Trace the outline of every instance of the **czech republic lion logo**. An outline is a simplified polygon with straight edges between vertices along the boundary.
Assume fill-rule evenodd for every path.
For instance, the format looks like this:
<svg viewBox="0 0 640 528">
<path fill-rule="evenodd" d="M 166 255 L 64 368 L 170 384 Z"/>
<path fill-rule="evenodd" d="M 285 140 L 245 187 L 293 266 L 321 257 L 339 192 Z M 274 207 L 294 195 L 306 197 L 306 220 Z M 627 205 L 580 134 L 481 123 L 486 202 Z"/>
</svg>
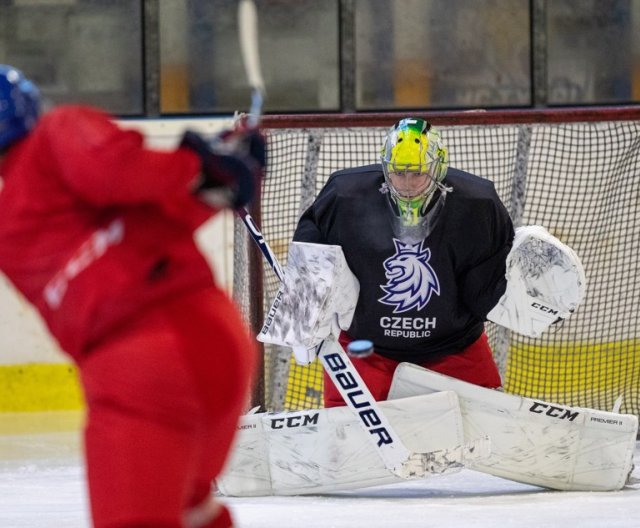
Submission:
<svg viewBox="0 0 640 528">
<path fill-rule="evenodd" d="M 384 304 L 394 306 L 394 313 L 399 313 L 414 309 L 419 310 L 426 306 L 433 294 L 440 295 L 440 287 L 438 279 L 429 262 L 431 255 L 429 248 L 422 248 L 422 243 L 410 244 L 394 239 L 396 253 L 384 261 L 385 275 L 388 282 L 380 288 L 387 294 L 378 300 Z"/>
</svg>

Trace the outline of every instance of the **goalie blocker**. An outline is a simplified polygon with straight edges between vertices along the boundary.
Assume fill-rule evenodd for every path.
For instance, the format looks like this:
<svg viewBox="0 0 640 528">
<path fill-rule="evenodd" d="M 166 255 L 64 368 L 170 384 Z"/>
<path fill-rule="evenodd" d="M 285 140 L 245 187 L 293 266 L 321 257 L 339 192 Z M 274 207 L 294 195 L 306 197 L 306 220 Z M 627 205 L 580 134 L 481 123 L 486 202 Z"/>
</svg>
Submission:
<svg viewBox="0 0 640 528">
<path fill-rule="evenodd" d="M 262 329 L 257 337 L 262 342 L 292 347 L 297 362 L 303 366 L 311 363 L 316 358 L 316 348 L 331 335 L 338 336 L 341 330 L 347 330 L 351 324 L 359 294 L 359 282 L 349 269 L 340 246 L 294 242 L 289 247 L 287 266 L 282 278 L 282 282 L 266 318 Z"/>
</svg>

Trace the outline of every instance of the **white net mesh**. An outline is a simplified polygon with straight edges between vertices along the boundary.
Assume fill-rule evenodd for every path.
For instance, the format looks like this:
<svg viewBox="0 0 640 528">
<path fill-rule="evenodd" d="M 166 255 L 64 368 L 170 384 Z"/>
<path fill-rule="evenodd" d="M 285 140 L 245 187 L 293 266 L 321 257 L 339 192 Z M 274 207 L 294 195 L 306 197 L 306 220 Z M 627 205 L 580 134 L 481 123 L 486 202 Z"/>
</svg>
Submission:
<svg viewBox="0 0 640 528">
<path fill-rule="evenodd" d="M 583 262 L 587 277 L 587 298 L 576 314 L 540 339 L 529 339 L 488 324 L 488 333 L 507 391 L 560 403 L 611 410 L 618 395 L 623 397 L 621 411 L 640 414 L 640 364 L 639 311 L 640 285 L 636 277 L 640 267 L 640 121 L 615 121 L 589 123 L 440 126 L 443 138 L 449 149 L 452 166 L 492 180 L 516 225 L 540 224 L 575 250 Z M 261 200 L 262 232 L 283 265 L 299 214 L 310 204 L 332 171 L 377 162 L 386 127 L 364 127 L 348 128 L 267 129 L 269 166 Z M 322 373 L 319 366 L 301 367 L 294 365 L 287 350 L 269 347 L 265 353 L 265 406 L 270 410 L 311 408 L 322 406 Z M 241 303 L 254 302 L 270 303 L 279 285 L 270 267 L 263 267 L 264 297 L 245 296 Z M 246 254 L 238 253 L 237 270 L 246 270 Z M 247 291 L 256 292 L 249 284 Z"/>
</svg>

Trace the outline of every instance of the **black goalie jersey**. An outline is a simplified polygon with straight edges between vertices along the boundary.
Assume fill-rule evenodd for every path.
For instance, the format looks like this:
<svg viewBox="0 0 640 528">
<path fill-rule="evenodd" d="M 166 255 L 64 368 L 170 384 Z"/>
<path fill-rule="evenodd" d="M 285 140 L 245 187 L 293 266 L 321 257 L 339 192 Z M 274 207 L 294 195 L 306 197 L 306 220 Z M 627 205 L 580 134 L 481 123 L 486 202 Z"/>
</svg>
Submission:
<svg viewBox="0 0 640 528">
<path fill-rule="evenodd" d="M 385 178 L 379 164 L 334 172 L 311 206 L 301 217 L 294 236 L 296 241 L 341 245 L 349 267 L 360 282 L 360 295 L 352 324 L 347 333 L 353 339 L 368 339 L 374 342 L 376 353 L 400 361 L 422 362 L 432 356 L 459 352 L 479 338 L 487 315 L 506 290 L 505 263 L 514 237 L 513 224 L 491 181 L 449 167 L 444 183 L 452 188 L 432 230 L 421 242 L 404 242 L 395 237 L 387 196 L 380 191 Z"/>
</svg>

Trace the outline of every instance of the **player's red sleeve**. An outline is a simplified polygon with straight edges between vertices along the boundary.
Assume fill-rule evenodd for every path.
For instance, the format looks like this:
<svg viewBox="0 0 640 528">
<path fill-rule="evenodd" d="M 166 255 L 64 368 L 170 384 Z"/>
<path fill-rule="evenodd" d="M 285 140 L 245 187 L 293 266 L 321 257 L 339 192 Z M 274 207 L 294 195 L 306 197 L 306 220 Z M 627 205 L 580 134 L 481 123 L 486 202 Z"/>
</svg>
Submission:
<svg viewBox="0 0 640 528">
<path fill-rule="evenodd" d="M 136 131 L 120 129 L 112 120 L 111 116 L 97 109 L 79 106 L 62 106 L 45 116 L 43 147 L 48 149 L 55 171 L 74 193 L 91 204 L 100 206 L 151 203 L 164 203 L 183 198 L 190 194 L 192 186 L 200 170 L 200 160 L 195 154 L 187 149 L 164 151 L 145 148 L 143 136 Z"/>
</svg>

